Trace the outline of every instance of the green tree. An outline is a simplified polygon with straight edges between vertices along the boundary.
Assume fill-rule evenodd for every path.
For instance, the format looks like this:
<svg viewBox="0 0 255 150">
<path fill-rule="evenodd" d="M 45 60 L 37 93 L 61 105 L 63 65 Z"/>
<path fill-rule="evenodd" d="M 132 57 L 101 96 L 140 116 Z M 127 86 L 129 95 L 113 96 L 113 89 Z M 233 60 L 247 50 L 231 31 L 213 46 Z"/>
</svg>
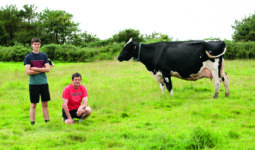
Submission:
<svg viewBox="0 0 255 150">
<path fill-rule="evenodd" d="M 47 9 L 42 12 L 44 13 L 40 13 L 39 18 L 40 25 L 41 31 L 42 31 L 41 36 L 46 43 L 53 43 L 62 44 L 66 43 L 68 38 L 72 37 L 75 32 L 79 31 L 78 28 L 79 23 L 74 23 L 72 20 L 73 15 L 61 10 L 51 10 Z"/>
<path fill-rule="evenodd" d="M 5 29 L 4 24 L 1 20 L 0 22 L 0 45 L 6 45 L 8 40 L 8 35 Z"/>
<path fill-rule="evenodd" d="M 22 21 L 19 26 L 19 30 L 15 33 L 15 38 L 18 43 L 22 43 L 24 45 L 29 43 L 32 37 L 38 36 L 40 33 L 39 29 L 38 28 L 38 22 L 36 21 L 38 16 L 38 14 L 36 11 L 37 8 L 33 5 L 25 5 L 24 4 L 23 9 L 22 8 L 19 12 L 19 16 L 22 20 Z"/>
<path fill-rule="evenodd" d="M 76 46 L 80 46 L 82 42 L 82 39 L 80 34 L 75 33 L 71 36 L 69 36 L 67 40 L 69 44 L 75 45 Z"/>
<path fill-rule="evenodd" d="M 166 34 L 159 33 L 157 32 L 153 32 L 152 34 L 148 35 L 146 34 L 144 39 L 148 41 L 149 39 L 149 41 L 153 40 L 166 41 L 172 41 L 172 38 L 168 38 L 170 37 Z"/>
<path fill-rule="evenodd" d="M 132 29 L 126 29 L 122 31 L 121 31 L 117 34 L 113 35 L 113 41 L 120 42 L 118 43 L 123 42 L 127 42 L 130 38 L 134 38 L 132 39 L 137 42 L 141 42 L 144 41 L 143 35 L 140 35 L 140 31 Z"/>
<path fill-rule="evenodd" d="M 16 43 L 28 44 L 31 38 L 31 37 L 36 36 L 38 33 L 36 21 L 37 17 L 37 13 L 35 12 L 36 8 L 34 5 L 24 5 L 22 10 L 18 10 L 15 5 L 10 5 L 5 8 L 2 7 L 0 11 L 0 38 L 1 42 L 0 43 L 1 45 L 10 46 L 15 44 Z"/>
<path fill-rule="evenodd" d="M 0 27 L 2 31 L 0 34 L 0 37 L 6 42 L 3 45 L 7 46 L 14 45 L 15 41 L 15 33 L 18 31 L 19 27 L 20 24 L 22 20 L 19 17 L 19 12 L 16 7 L 15 5 L 9 5 L 5 8 L 1 7 L 0 14 L 0 21 L 1 27 Z"/>
<path fill-rule="evenodd" d="M 235 23 L 236 24 L 231 27 L 235 30 L 233 36 L 232 36 L 235 41 L 255 41 L 255 14 L 252 15 L 248 17 L 245 17 L 243 20 L 239 21 L 236 20 Z"/>
<path fill-rule="evenodd" d="M 207 41 L 214 40 L 220 40 L 220 38 L 216 37 L 210 37 L 208 38 L 202 39 Z"/>
<path fill-rule="evenodd" d="M 90 34 L 86 32 L 84 32 L 82 33 L 77 34 L 75 33 L 70 37 L 68 37 L 68 43 L 72 44 L 76 46 L 80 46 L 85 47 L 83 46 L 89 43 L 99 41 L 99 37 L 98 39 L 97 36 L 94 34 L 90 33 Z"/>
<path fill-rule="evenodd" d="M 99 38 L 96 38 L 98 37 L 94 34 L 90 33 L 90 34 L 86 32 L 84 32 L 80 35 L 81 37 L 83 42 L 94 42 L 99 40 Z"/>
</svg>

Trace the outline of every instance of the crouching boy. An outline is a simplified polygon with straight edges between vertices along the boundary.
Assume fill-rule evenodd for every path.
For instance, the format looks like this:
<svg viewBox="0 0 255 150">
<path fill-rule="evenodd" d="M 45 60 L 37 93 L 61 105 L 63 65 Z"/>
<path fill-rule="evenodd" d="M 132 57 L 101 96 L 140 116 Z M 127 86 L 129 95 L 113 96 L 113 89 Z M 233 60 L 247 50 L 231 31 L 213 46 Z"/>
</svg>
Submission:
<svg viewBox="0 0 255 150">
<path fill-rule="evenodd" d="M 88 107 L 88 95 L 85 87 L 82 85 L 80 83 L 82 79 L 82 76 L 78 73 L 74 73 L 72 76 L 72 84 L 69 85 L 64 89 L 62 97 L 63 98 L 62 113 L 63 120 L 64 122 L 69 124 L 73 124 L 74 122 L 73 118 L 78 118 L 80 123 L 82 121 L 91 115 L 91 111 L 92 111 L 90 107 Z M 83 101 L 83 105 L 82 103 Z"/>
</svg>

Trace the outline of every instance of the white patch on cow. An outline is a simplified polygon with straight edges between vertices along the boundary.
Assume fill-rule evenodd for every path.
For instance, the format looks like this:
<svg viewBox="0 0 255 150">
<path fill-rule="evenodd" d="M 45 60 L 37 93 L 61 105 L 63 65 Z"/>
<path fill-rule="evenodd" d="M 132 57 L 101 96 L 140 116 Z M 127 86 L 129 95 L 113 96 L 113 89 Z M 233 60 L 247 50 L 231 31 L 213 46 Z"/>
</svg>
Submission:
<svg viewBox="0 0 255 150">
<path fill-rule="evenodd" d="M 169 83 L 169 79 L 170 78 L 166 77 L 164 78 L 167 83 Z"/>
<path fill-rule="evenodd" d="M 218 76 L 218 71 L 219 59 L 215 59 L 215 62 L 213 62 L 209 60 L 205 61 L 204 63 L 203 61 L 203 67 L 201 68 L 208 68 L 212 73 L 213 78 L 217 76 Z"/>
<path fill-rule="evenodd" d="M 211 66 L 213 65 L 213 61 L 212 63 L 209 59 L 208 61 L 203 62 L 203 64 L 199 71 L 197 73 L 193 74 L 192 74 L 187 78 L 185 78 L 181 77 L 179 73 L 174 71 L 171 71 L 171 76 L 179 78 L 185 80 L 193 81 L 203 78 L 203 77 L 212 79 L 213 78 L 211 70 L 212 67 Z"/>
<path fill-rule="evenodd" d="M 171 76 L 176 77 L 182 79 L 182 78 L 179 74 L 178 72 L 172 71 L 170 72 Z"/>
<path fill-rule="evenodd" d="M 164 83 L 160 83 L 160 88 L 162 92 L 163 95 L 165 91 L 165 84 Z"/>
<path fill-rule="evenodd" d="M 158 71 L 154 76 L 153 72 L 150 72 L 151 74 L 157 82 L 162 83 L 163 81 L 163 76 L 161 71 Z"/>
<path fill-rule="evenodd" d="M 213 65 L 213 62 L 209 60 L 208 60 L 204 62 L 203 63 L 203 67 L 201 68 L 205 67 L 211 69 Z"/>
<path fill-rule="evenodd" d="M 160 71 L 159 71 L 155 74 L 155 76 L 153 72 L 150 72 L 152 76 L 153 76 L 156 81 L 160 83 L 160 88 L 162 92 L 163 95 L 165 91 L 165 84 L 163 78 L 162 72 Z"/>
</svg>

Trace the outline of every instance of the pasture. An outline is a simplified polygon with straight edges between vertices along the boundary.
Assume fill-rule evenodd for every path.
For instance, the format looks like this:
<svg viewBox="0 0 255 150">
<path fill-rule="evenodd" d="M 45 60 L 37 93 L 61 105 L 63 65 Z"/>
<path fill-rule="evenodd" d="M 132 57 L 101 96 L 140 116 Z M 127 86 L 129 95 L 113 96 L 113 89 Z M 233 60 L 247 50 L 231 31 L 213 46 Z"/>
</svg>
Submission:
<svg viewBox="0 0 255 150">
<path fill-rule="evenodd" d="M 161 94 L 159 85 L 140 62 L 121 62 L 115 61 L 103 61 L 92 63 L 55 63 L 55 68 L 51 68 L 51 72 L 47 73 L 51 97 L 49 105 L 50 122 L 46 124 L 43 119 L 41 103 L 37 104 L 36 115 L 36 125 L 30 126 L 29 115 L 30 105 L 28 87 L 28 77 L 25 72 L 23 62 L 17 63 L 8 63 L 0 62 L 0 149 L 93 149 L 97 150 L 104 149 L 178 149 L 176 150 L 184 149 L 251 150 L 255 148 L 255 60 L 225 60 L 225 68 L 230 80 L 230 97 L 226 98 L 224 94 L 224 87 L 222 83 L 218 99 L 213 99 L 214 89 L 214 83 L 208 79 L 202 79 L 195 82 L 181 80 L 176 78 L 172 78 L 173 84 L 174 96 L 170 96 L 170 93 Z M 80 72 L 83 76 L 82 84 L 86 86 L 89 96 L 88 95 L 89 106 L 93 109 L 92 114 L 88 119 L 81 123 L 77 123 L 73 125 L 63 124 L 61 115 L 62 99 L 62 92 L 64 87 L 71 83 L 71 75 L 75 72 Z"/>
</svg>

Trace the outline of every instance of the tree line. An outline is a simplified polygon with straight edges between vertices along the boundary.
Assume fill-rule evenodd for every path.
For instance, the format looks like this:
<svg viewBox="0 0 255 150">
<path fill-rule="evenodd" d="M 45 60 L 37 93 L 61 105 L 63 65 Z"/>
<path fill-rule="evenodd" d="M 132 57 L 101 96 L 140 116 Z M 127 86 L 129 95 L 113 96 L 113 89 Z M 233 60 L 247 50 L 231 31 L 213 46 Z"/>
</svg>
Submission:
<svg viewBox="0 0 255 150">
<path fill-rule="evenodd" d="M 37 8 L 35 5 L 31 5 L 25 4 L 22 9 L 18 10 L 16 5 L 8 5 L 0 8 L 0 46 L 12 46 L 18 43 L 20 43 L 24 45 L 30 42 L 31 37 L 35 37 L 36 36 L 40 37 L 44 44 L 71 44 L 77 46 L 83 47 L 87 46 L 87 43 L 98 41 L 101 40 L 94 34 L 85 32 L 81 33 L 79 27 L 79 23 L 72 21 L 73 15 L 65 11 L 61 10 L 54 10 L 46 9 L 41 12 L 36 12 Z M 247 17 L 240 21 L 236 20 L 232 26 L 234 30 L 233 39 L 236 42 L 240 41 L 244 42 L 251 41 L 255 41 L 255 14 Z M 159 33 L 153 33 L 150 35 L 141 35 L 139 31 L 132 29 L 126 29 L 116 34 L 111 38 L 107 39 L 107 41 L 119 42 L 128 41 L 129 38 L 132 37 L 138 42 L 143 42 L 155 38 L 155 39 L 172 40 L 168 35 Z"/>
<path fill-rule="evenodd" d="M 97 38 L 93 35 L 85 33 L 80 33 L 78 26 L 80 24 L 73 21 L 72 20 L 73 15 L 62 10 L 52 10 L 46 9 L 41 12 L 36 12 L 37 7 L 33 5 L 24 5 L 22 9 L 19 11 L 15 5 L 10 5 L 3 8 L 3 6 L 0 10 L 0 45 L 5 46 L 12 46 L 16 43 L 20 43 L 26 45 L 24 44 L 30 43 L 31 38 L 36 36 L 40 37 L 42 41 L 46 44 L 54 43 L 57 44 L 62 44 L 66 43 L 75 44 L 77 38 L 85 40 L 97 40 Z"/>
<path fill-rule="evenodd" d="M 5 7 L 1 7 L 0 12 L 0 46 L 12 46 L 19 43 L 24 45 L 30 43 L 31 38 L 36 36 L 41 38 L 44 44 L 71 44 L 76 46 L 80 46 L 84 47 L 87 43 L 91 42 L 100 41 L 95 34 L 85 32 L 81 33 L 79 27 L 79 23 L 72 21 L 73 15 L 65 11 L 61 10 L 54 10 L 46 9 L 41 12 L 36 11 L 37 7 L 33 5 L 29 5 L 25 4 L 22 9 L 18 10 L 16 5 L 9 5 Z M 140 35 L 139 31 L 132 29 L 126 29 L 128 30 L 122 31 L 118 34 L 115 35 L 107 41 L 113 41 L 118 42 L 127 41 L 128 38 L 132 37 L 138 41 L 144 41 L 145 38 L 149 39 L 155 37 L 170 40 L 170 38 L 166 35 L 158 33 L 153 33 L 150 35 Z"/>
</svg>

